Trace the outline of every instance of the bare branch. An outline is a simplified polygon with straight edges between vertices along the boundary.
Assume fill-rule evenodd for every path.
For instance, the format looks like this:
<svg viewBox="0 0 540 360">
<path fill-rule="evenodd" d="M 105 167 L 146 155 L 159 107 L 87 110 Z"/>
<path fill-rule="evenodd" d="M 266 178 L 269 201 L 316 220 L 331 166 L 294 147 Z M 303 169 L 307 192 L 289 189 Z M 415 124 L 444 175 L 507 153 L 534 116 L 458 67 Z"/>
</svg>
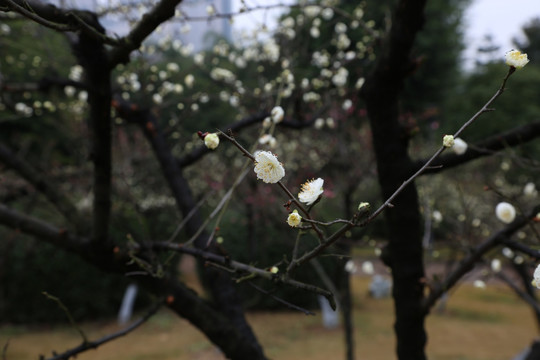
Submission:
<svg viewBox="0 0 540 360">
<path fill-rule="evenodd" d="M 449 274 L 443 282 L 437 285 L 423 301 L 422 306 L 425 312 L 428 313 L 431 308 L 441 296 L 451 288 L 467 273 L 472 270 L 476 263 L 490 250 L 503 243 L 514 233 L 524 226 L 526 226 L 531 219 L 534 218 L 540 209 L 540 206 L 536 206 L 530 213 L 523 217 L 520 217 L 500 231 L 494 234 L 478 246 L 467 256 L 461 261 L 454 271 Z"/>
<path fill-rule="evenodd" d="M 2 204 L 0 204 L 0 223 L 6 226 L 20 231 L 27 234 L 35 236 L 61 248 L 72 251 L 77 253 L 81 253 L 85 251 L 85 246 L 89 244 L 88 239 L 80 238 L 74 236 L 64 229 L 58 228 L 48 223 L 30 216 L 17 212 L 9 208 Z"/>
<path fill-rule="evenodd" d="M 50 183 L 43 174 L 40 173 L 29 164 L 15 154 L 5 145 L 0 142 L 0 161 L 10 168 L 14 169 L 18 173 L 38 191 L 42 193 L 58 210 L 65 218 L 75 226 L 77 230 L 82 231 L 87 227 L 85 221 L 79 217 L 77 210 L 70 200 L 59 191 L 57 191 L 57 187 Z"/>
<path fill-rule="evenodd" d="M 540 137 L 540 121 L 515 128 L 507 132 L 490 137 L 484 140 L 469 146 L 466 153 L 459 155 L 452 153 L 448 153 L 442 156 L 435 162 L 434 167 L 427 168 L 421 175 L 438 173 L 446 170 L 469 162 L 482 157 L 491 155 L 495 152 L 511 147 L 518 146 Z M 417 160 L 413 166 L 419 168 L 427 161 L 425 160 Z"/>
<path fill-rule="evenodd" d="M 60 354 L 53 356 L 47 360 L 67 360 L 72 357 L 76 357 L 80 353 L 84 352 L 90 349 L 95 349 L 104 344 L 111 341 L 128 334 L 136 329 L 143 324 L 155 314 L 159 310 L 163 303 L 163 301 L 160 301 L 150 308 L 150 309 L 144 316 L 139 319 L 135 321 L 130 325 L 123 329 L 111 334 L 105 336 L 97 340 L 93 341 L 85 341 L 80 345 L 70 350 L 68 350 Z"/>
<path fill-rule="evenodd" d="M 141 20 L 131 31 L 127 36 L 121 39 L 122 45 L 112 50 L 109 55 L 109 67 L 112 68 L 121 63 L 125 64 L 125 63 L 129 62 L 129 56 L 131 52 L 138 49 L 146 38 L 162 23 L 174 16 L 176 6 L 181 3 L 182 0 L 161 0 L 150 12 L 144 15 Z"/>
</svg>

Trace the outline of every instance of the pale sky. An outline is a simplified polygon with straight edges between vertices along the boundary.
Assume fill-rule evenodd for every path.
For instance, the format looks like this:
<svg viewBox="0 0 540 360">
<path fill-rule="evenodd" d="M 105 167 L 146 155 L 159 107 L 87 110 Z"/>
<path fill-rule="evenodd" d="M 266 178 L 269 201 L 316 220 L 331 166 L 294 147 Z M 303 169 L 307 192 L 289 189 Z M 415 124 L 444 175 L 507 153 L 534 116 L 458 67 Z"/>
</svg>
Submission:
<svg viewBox="0 0 540 360">
<path fill-rule="evenodd" d="M 470 67 L 474 60 L 476 53 L 476 48 L 483 43 L 482 40 L 486 34 L 491 34 L 495 44 L 501 46 L 501 58 L 507 50 L 511 50 L 513 46 L 511 41 L 513 37 L 523 37 L 521 30 L 522 26 L 530 21 L 533 17 L 540 17 L 540 0 L 473 0 L 465 15 L 465 41 L 467 49 L 464 55 L 466 67 Z M 531 61 L 540 61 L 540 59 L 531 59 Z"/>
</svg>

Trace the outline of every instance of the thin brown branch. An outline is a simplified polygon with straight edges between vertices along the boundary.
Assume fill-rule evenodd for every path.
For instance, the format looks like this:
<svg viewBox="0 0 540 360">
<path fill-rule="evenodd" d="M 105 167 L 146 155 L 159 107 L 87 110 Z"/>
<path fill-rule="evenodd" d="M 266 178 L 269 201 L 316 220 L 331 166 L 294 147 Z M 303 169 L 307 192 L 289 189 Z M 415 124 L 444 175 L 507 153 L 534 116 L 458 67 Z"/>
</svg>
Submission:
<svg viewBox="0 0 540 360">
<path fill-rule="evenodd" d="M 128 35 L 120 40 L 122 45 L 112 49 L 109 55 L 109 67 L 113 68 L 122 63 L 123 64 L 129 62 L 129 55 L 135 50 L 139 49 L 143 41 L 161 24 L 174 16 L 176 6 L 182 2 L 182 0 L 160 0 L 151 11 L 143 15 L 141 20 L 131 31 Z"/>
<path fill-rule="evenodd" d="M 4 225 L 13 229 L 18 230 L 26 234 L 35 236 L 61 248 L 79 253 L 84 252 L 85 246 L 89 243 L 88 239 L 80 238 L 73 235 L 66 230 L 52 225 L 39 219 L 20 213 L 9 208 L 2 204 L 0 204 L 0 224 Z"/>
<path fill-rule="evenodd" d="M 438 173 L 446 170 L 469 162 L 482 157 L 491 155 L 495 152 L 502 150 L 509 147 L 519 146 L 540 137 L 540 121 L 537 121 L 488 138 L 482 141 L 470 145 L 465 153 L 461 155 L 450 153 L 441 156 L 436 162 L 435 166 L 425 170 L 422 175 Z M 413 166 L 419 168 L 424 164 L 426 160 L 417 160 Z"/>
<path fill-rule="evenodd" d="M 448 275 L 444 281 L 436 286 L 424 300 L 422 304 L 425 313 L 429 312 L 431 308 L 442 295 L 450 289 L 466 274 L 473 269 L 475 265 L 485 254 L 496 246 L 505 243 L 510 236 L 523 227 L 527 225 L 530 220 L 535 217 L 540 210 L 540 206 L 537 206 L 525 216 L 518 218 L 504 228 L 487 239 L 473 250 L 470 254 L 466 256 L 452 272 Z"/>
<path fill-rule="evenodd" d="M 49 358 L 48 360 L 67 360 L 73 357 L 75 358 L 77 355 L 81 353 L 91 349 L 95 349 L 104 344 L 118 338 L 126 335 L 133 331 L 143 324 L 155 314 L 159 310 L 163 303 L 163 301 L 160 301 L 150 308 L 150 310 L 143 316 L 125 328 L 96 340 L 94 341 L 85 341 L 80 345 L 72 349 L 66 351 L 62 353 Z"/>
<path fill-rule="evenodd" d="M 57 190 L 57 186 L 50 183 L 43 174 L 39 172 L 29 164 L 19 157 L 10 149 L 5 145 L 0 142 L 0 162 L 3 162 L 8 168 L 12 168 L 38 191 L 44 195 L 58 210 L 67 220 L 75 226 L 77 230 L 82 231 L 86 228 L 86 223 L 79 215 L 77 210 L 68 198 L 64 196 L 62 192 Z"/>
</svg>

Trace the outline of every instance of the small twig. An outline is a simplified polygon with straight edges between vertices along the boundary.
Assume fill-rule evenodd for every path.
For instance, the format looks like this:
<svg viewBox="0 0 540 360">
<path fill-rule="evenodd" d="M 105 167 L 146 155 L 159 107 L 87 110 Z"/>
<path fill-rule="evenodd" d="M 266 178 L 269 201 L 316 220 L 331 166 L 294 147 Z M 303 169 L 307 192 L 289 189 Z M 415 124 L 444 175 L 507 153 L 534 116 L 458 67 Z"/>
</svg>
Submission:
<svg viewBox="0 0 540 360">
<path fill-rule="evenodd" d="M 97 340 L 89 342 L 85 341 L 80 345 L 70 350 L 68 350 L 61 354 L 55 355 L 47 360 L 67 360 L 72 357 L 76 357 L 77 354 L 81 353 L 90 349 L 94 349 L 110 341 L 114 340 L 131 332 L 147 321 L 151 317 L 159 310 L 163 303 L 162 301 L 159 301 L 142 317 L 125 328 L 119 331 L 105 336 Z"/>
<path fill-rule="evenodd" d="M 293 304 L 283 299 L 278 297 L 254 284 L 252 282 L 248 282 L 248 284 L 260 292 L 271 297 L 278 302 L 282 303 L 288 307 L 302 312 L 306 315 L 315 315 L 315 313 L 301 307 Z"/>
<path fill-rule="evenodd" d="M 9 344 L 10 339 L 9 338 L 7 339 L 2 351 L 2 360 L 7 360 L 7 352 Z"/>
<path fill-rule="evenodd" d="M 35 12 L 30 11 L 16 3 L 15 1 L 11 0 L 5 0 L 11 7 L 11 9 L 32 20 L 39 24 L 57 31 L 65 32 L 68 31 L 73 31 L 77 30 L 76 28 L 62 24 L 55 23 L 47 20 L 35 14 Z"/>
<path fill-rule="evenodd" d="M 78 331 L 81 336 L 83 340 L 83 344 L 89 343 L 88 342 L 88 340 L 86 336 L 82 330 L 76 323 L 69 310 L 58 297 L 51 295 L 44 291 L 43 290 L 42 294 L 52 301 L 56 302 L 59 307 L 63 310 L 72 326 Z"/>
</svg>

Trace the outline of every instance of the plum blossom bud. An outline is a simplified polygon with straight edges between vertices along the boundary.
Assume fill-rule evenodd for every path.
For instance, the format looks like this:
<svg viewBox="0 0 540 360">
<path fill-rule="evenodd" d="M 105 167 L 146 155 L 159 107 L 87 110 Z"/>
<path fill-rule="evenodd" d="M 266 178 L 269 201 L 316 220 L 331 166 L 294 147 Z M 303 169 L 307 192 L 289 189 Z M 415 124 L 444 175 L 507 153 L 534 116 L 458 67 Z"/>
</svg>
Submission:
<svg viewBox="0 0 540 360">
<path fill-rule="evenodd" d="M 301 224 L 302 218 L 298 213 L 298 212 L 299 211 L 295 210 L 288 216 L 287 221 L 288 225 L 292 227 L 297 227 Z"/>
<path fill-rule="evenodd" d="M 454 145 L 452 148 L 452 149 L 457 155 L 461 155 L 465 153 L 467 151 L 468 145 L 465 141 L 460 138 L 455 138 L 454 141 Z"/>
<path fill-rule="evenodd" d="M 282 107 L 278 106 L 277 106 L 273 108 L 271 112 L 271 116 L 274 123 L 278 123 L 282 121 L 284 117 L 284 111 Z"/>
<path fill-rule="evenodd" d="M 443 146 L 447 148 L 449 148 L 453 146 L 455 142 L 453 135 L 445 135 L 443 138 Z"/>
<path fill-rule="evenodd" d="M 510 50 L 512 51 L 508 51 L 505 55 L 505 60 L 507 65 L 518 69 L 524 67 L 529 61 L 526 53 L 522 53 L 518 50 Z"/>
<path fill-rule="evenodd" d="M 218 147 L 220 140 L 219 141 L 219 136 L 215 133 L 210 133 L 212 134 L 207 134 L 204 138 L 204 142 L 206 147 L 212 150 L 216 149 Z"/>
<path fill-rule="evenodd" d="M 511 223 L 515 219 L 516 213 L 514 206 L 506 202 L 500 202 L 496 207 L 495 212 L 498 219 L 503 222 L 507 224 Z"/>
</svg>

